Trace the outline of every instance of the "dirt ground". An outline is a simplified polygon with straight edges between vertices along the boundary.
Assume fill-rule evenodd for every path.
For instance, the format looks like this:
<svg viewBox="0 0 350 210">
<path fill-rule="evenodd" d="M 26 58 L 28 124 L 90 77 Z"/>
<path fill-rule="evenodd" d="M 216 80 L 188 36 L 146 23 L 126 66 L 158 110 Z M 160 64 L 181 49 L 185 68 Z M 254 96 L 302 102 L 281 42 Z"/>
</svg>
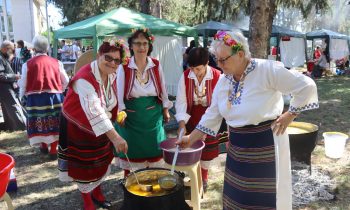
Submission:
<svg viewBox="0 0 350 210">
<path fill-rule="evenodd" d="M 25 132 L 11 132 L 13 133 L 2 132 L 0 135 L 0 152 L 10 153 L 15 159 L 16 163 L 15 170 L 18 187 L 18 191 L 10 193 L 15 208 L 19 210 L 40 210 L 44 209 L 57 210 L 65 209 L 70 210 L 82 209 L 82 203 L 80 195 L 75 184 L 71 183 L 62 183 L 58 179 L 57 161 L 52 161 L 45 155 L 40 154 L 38 149 L 30 147 Z M 322 144 L 322 132 L 327 131 L 338 131 L 350 134 L 350 77 L 341 77 L 339 78 L 331 78 L 321 79 L 317 81 L 320 100 L 320 109 L 304 113 L 296 120 L 314 123 L 320 126 L 318 138 Z M 337 184 L 335 191 L 336 197 L 335 201 L 320 202 L 312 203 L 298 210 L 350 210 L 350 144 L 348 144 L 345 152 L 342 158 L 335 160 L 326 157 L 324 153 L 324 145 L 320 144 L 316 148 L 312 156 L 312 165 L 328 171 Z M 226 154 L 221 154 L 212 164 L 210 168 L 209 183 L 209 188 L 202 201 L 201 204 L 203 210 L 217 210 L 222 209 L 221 198 L 222 194 L 223 174 Z M 122 187 L 116 182 L 124 176 L 120 169 L 113 167 L 111 174 L 102 186 L 107 198 L 113 202 L 113 209 L 117 210 L 121 207 L 123 200 L 123 196 Z M 6 209 L 4 202 L 0 202 L 0 209 Z"/>
</svg>

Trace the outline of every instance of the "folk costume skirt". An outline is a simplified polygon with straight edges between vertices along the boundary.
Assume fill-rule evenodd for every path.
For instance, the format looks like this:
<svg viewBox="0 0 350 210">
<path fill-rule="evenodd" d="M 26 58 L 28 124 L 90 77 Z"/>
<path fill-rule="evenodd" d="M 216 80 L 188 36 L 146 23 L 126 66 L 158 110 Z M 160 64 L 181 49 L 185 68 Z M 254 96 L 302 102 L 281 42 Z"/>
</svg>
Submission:
<svg viewBox="0 0 350 210">
<path fill-rule="evenodd" d="M 115 124 L 116 131 L 127 141 L 128 147 L 128 156 L 132 162 L 139 162 L 139 163 L 147 161 L 152 162 L 159 162 L 162 158 L 162 152 L 159 146 L 160 143 L 166 139 L 166 134 L 163 125 L 163 109 L 162 104 L 158 101 L 157 97 L 149 96 L 151 97 L 142 97 L 124 101 L 125 103 L 127 116 L 124 127 Z M 124 169 L 128 169 L 128 164 L 124 164 L 125 158 L 125 154 L 117 154 L 121 160 L 120 167 Z M 139 168 L 135 163 L 135 168 Z"/>
<path fill-rule="evenodd" d="M 58 141 L 59 135 L 59 121 L 61 109 L 63 101 L 63 94 L 59 93 L 41 93 L 39 94 L 32 94 L 27 96 L 26 108 L 27 112 L 27 132 L 31 147 L 32 146 L 38 147 L 42 143 L 50 144 L 53 142 Z"/>
<path fill-rule="evenodd" d="M 62 181 L 73 181 L 77 182 L 80 191 L 84 193 L 90 192 L 102 182 L 110 172 L 110 165 L 113 159 L 113 146 L 111 142 L 105 134 L 97 137 L 93 134 L 88 133 L 82 130 L 75 124 L 69 121 L 61 114 L 61 123 L 58 153 L 58 159 L 59 179 Z"/>
<path fill-rule="evenodd" d="M 274 135 L 271 129 L 271 125 L 272 121 L 267 121 L 262 123 L 257 126 L 247 126 L 239 128 L 230 128 L 230 139 L 226 163 L 223 196 L 223 210 L 230 210 L 245 209 L 268 210 L 272 209 L 283 210 L 292 210 L 292 194 L 291 181 L 290 158 L 288 134 L 284 134 L 279 136 Z"/>
</svg>

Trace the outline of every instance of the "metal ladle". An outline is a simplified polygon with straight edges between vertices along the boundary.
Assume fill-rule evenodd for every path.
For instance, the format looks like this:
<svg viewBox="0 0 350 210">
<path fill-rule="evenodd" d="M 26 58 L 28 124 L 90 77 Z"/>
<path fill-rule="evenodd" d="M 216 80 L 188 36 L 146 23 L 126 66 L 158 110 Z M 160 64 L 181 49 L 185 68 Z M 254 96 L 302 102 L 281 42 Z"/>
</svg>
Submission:
<svg viewBox="0 0 350 210">
<path fill-rule="evenodd" d="M 171 170 L 169 175 L 164 176 L 160 178 L 159 178 L 158 182 L 161 188 L 165 190 L 170 190 L 177 186 L 177 177 L 175 176 L 174 175 L 175 166 L 177 159 L 179 151 L 179 145 L 177 145 L 175 151 L 174 157 L 173 158 Z M 179 138 L 177 139 L 182 139 L 182 137 L 184 133 L 184 131 L 183 127 L 180 131 Z"/>
<path fill-rule="evenodd" d="M 136 174 L 127 155 L 125 152 L 125 155 L 129 164 L 131 171 L 134 175 L 138 185 L 141 191 L 148 192 L 154 191 L 153 190 L 153 186 L 151 185 L 144 184 L 140 184 Z"/>
</svg>

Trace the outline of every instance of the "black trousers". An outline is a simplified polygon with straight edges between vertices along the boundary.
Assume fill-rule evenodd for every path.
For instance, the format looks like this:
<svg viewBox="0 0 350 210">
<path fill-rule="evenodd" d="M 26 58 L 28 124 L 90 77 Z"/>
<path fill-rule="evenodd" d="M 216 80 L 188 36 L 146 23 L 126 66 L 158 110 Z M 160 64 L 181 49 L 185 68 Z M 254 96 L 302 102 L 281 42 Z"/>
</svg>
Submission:
<svg viewBox="0 0 350 210">
<path fill-rule="evenodd" d="M 0 101 L 4 119 L 4 124 L 3 129 L 6 130 L 12 131 L 21 130 L 25 130 L 26 128 L 26 117 L 25 117 L 23 108 L 20 103 L 13 88 L 11 83 L 0 83 Z"/>
</svg>

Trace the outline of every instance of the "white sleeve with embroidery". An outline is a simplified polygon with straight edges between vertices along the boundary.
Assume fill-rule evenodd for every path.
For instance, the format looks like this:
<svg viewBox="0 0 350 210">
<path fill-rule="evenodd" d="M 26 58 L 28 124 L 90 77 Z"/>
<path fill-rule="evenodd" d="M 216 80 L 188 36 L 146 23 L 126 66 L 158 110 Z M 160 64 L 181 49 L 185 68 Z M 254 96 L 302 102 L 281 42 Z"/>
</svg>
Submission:
<svg viewBox="0 0 350 210">
<path fill-rule="evenodd" d="M 212 136 L 216 136 L 218 131 L 219 131 L 223 117 L 220 113 L 219 110 L 219 105 L 218 92 L 220 89 L 220 80 L 214 89 L 212 97 L 211 105 L 208 108 L 205 113 L 202 117 L 196 128 L 197 129 L 207 134 Z"/>
<path fill-rule="evenodd" d="M 183 120 L 186 124 L 191 116 L 187 113 L 187 104 L 186 93 L 186 89 L 184 77 L 184 74 L 182 74 L 178 84 L 178 88 L 176 97 L 176 101 L 175 106 L 176 112 L 175 117 L 178 123 L 179 122 Z"/>
<path fill-rule="evenodd" d="M 161 64 L 159 64 L 158 71 L 159 69 L 159 74 L 161 82 L 162 94 L 162 98 L 163 108 L 168 108 L 168 109 L 172 108 L 173 104 L 170 100 L 169 101 L 168 95 L 165 84 L 165 79 Z"/>
<path fill-rule="evenodd" d="M 289 111 L 295 113 L 299 113 L 303 111 L 308 110 L 315 109 L 319 107 L 318 101 L 317 88 L 315 82 L 311 78 L 304 75 L 297 71 L 284 68 L 282 64 L 276 62 L 273 69 L 272 73 L 270 76 L 271 78 L 270 83 L 275 89 L 280 91 L 284 94 L 291 94 L 292 98 L 290 102 Z"/>
<path fill-rule="evenodd" d="M 126 109 L 124 101 L 124 97 L 125 79 L 125 75 L 124 70 L 122 65 L 119 65 L 118 69 L 117 70 L 117 83 L 118 87 L 117 90 L 118 106 L 118 110 L 121 111 Z"/>
<path fill-rule="evenodd" d="M 73 84 L 73 88 L 75 92 L 79 95 L 80 102 L 83 109 L 85 113 L 96 136 L 99 136 L 103 134 L 112 129 L 114 129 L 111 121 L 105 112 L 105 110 L 101 105 L 100 99 L 97 94 L 94 88 L 90 83 L 83 79 L 79 79 Z"/>
<path fill-rule="evenodd" d="M 62 91 L 64 92 L 69 82 L 69 78 L 64 68 L 64 66 L 62 62 L 60 61 L 58 61 L 59 65 L 60 77 L 62 85 Z"/>
</svg>

